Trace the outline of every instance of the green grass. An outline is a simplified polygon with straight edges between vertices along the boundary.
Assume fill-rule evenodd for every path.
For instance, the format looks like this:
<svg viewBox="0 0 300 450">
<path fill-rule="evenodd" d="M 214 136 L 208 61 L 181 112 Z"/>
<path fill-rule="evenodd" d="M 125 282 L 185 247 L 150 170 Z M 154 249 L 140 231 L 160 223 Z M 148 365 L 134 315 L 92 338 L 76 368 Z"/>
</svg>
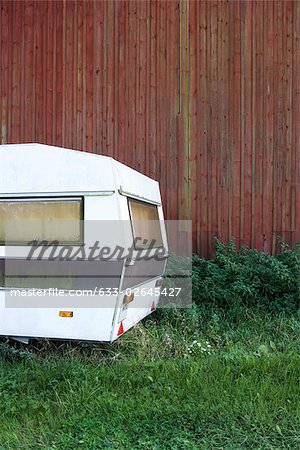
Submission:
<svg viewBox="0 0 300 450">
<path fill-rule="evenodd" d="M 101 345 L 37 342 L 29 348 L 2 342 L 0 346 L 0 449 L 188 449 L 300 449 L 300 328 L 297 315 L 265 314 L 263 310 L 237 309 L 226 314 L 223 310 L 195 307 L 188 311 L 159 311 L 111 345 Z"/>
<path fill-rule="evenodd" d="M 48 363 L 19 363 L 13 366 L 1 365 L 0 379 L 2 396 L 1 407 L 1 440 L 3 448 L 59 448 L 63 449 L 78 448 L 156 448 L 160 449 L 189 448 L 300 448 L 299 425 L 300 414 L 299 410 L 300 380 L 299 358 L 295 356 L 274 355 L 269 358 L 244 358 L 241 362 L 215 356 L 208 361 L 203 360 L 147 363 L 129 362 L 95 367 L 85 366 L 75 361 Z"/>
<path fill-rule="evenodd" d="M 237 251 L 232 240 L 228 245 L 217 243 L 215 259 L 210 262 L 193 255 L 193 285 L 194 307 L 187 310 L 159 310 L 111 345 L 38 341 L 27 347 L 17 343 L 0 341 L 0 450 L 66 449 L 177 450 L 300 449 L 300 316 L 299 312 L 300 286 L 300 253 L 289 249 L 283 243 L 281 254 L 272 256 L 243 248 Z"/>
</svg>

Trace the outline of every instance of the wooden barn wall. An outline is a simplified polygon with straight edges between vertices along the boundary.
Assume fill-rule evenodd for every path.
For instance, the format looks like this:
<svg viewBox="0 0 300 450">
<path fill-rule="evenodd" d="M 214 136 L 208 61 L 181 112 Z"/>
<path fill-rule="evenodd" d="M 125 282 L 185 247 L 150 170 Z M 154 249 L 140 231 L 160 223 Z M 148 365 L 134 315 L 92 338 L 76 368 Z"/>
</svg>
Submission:
<svg viewBox="0 0 300 450">
<path fill-rule="evenodd" d="M 269 252 L 276 250 L 276 236 L 282 236 L 292 244 L 299 238 L 300 214 L 300 1 L 189 1 L 1 1 L 0 33 L 1 37 L 0 74 L 1 104 L 1 143 L 39 142 L 110 155 L 160 181 L 167 219 L 192 218 L 194 230 L 194 248 L 204 256 L 212 255 L 214 235 L 226 240 L 232 236 L 238 241 Z"/>
</svg>

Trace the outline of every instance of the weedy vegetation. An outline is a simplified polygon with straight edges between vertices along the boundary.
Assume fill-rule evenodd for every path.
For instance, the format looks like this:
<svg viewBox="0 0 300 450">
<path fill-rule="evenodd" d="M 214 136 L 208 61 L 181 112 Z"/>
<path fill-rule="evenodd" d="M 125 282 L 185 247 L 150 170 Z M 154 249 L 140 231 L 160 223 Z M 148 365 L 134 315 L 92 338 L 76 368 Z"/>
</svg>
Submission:
<svg viewBox="0 0 300 450">
<path fill-rule="evenodd" d="M 226 245 L 217 242 L 215 259 L 210 262 L 194 255 L 193 276 L 193 307 L 185 310 L 160 309 L 111 345 L 81 344 L 62 342 L 35 341 L 28 347 L 2 340 L 0 344 L 0 449 L 151 449 L 155 450 L 182 449 L 300 449 L 300 388 L 299 253 L 282 244 L 282 252 L 275 257 L 244 248 L 237 250 L 232 242 Z"/>
</svg>

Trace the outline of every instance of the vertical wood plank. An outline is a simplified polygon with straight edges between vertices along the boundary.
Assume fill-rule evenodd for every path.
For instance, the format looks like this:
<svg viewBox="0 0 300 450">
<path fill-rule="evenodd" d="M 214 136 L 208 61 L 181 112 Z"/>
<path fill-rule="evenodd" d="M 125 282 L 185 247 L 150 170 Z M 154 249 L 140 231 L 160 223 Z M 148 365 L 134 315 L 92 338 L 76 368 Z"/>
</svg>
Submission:
<svg viewBox="0 0 300 450">
<path fill-rule="evenodd" d="M 211 114 L 210 118 L 211 124 L 210 132 L 211 158 L 211 172 L 209 175 L 211 179 L 210 194 L 210 215 L 211 219 L 210 224 L 210 253 L 212 252 L 213 246 L 213 240 L 215 236 L 218 236 L 218 224 L 220 213 L 220 201 L 218 189 L 218 177 L 219 167 L 218 144 L 219 146 L 218 138 L 220 125 L 219 116 L 218 79 L 218 47 L 217 43 L 218 31 L 218 2 L 212 1 L 210 5 L 210 75 L 211 105 L 210 103 Z"/>
<path fill-rule="evenodd" d="M 284 138 L 282 151 L 285 157 L 285 169 L 283 175 L 283 218 L 283 227 L 282 231 L 283 237 L 287 242 L 291 242 L 292 235 L 291 220 L 291 194 L 292 172 L 292 88 L 293 84 L 292 73 L 292 22 L 293 2 L 289 1 L 284 3 L 284 9 L 283 11 L 285 24 L 284 31 L 284 53 L 283 80 L 285 93 L 284 98 L 284 117 L 283 130 Z"/>
<path fill-rule="evenodd" d="M 252 76 L 253 54 L 253 49 L 254 45 L 253 40 L 253 2 L 242 2 L 241 5 L 241 186 L 240 209 L 240 241 L 246 245 L 250 246 L 252 239 L 252 197 L 254 193 L 252 190 L 252 150 L 253 128 L 253 95 L 255 84 Z"/>
<path fill-rule="evenodd" d="M 86 82 L 86 148 L 89 153 L 93 151 L 93 95 L 94 90 L 93 81 L 94 79 L 93 74 L 94 70 L 93 49 L 93 29 L 94 25 L 93 8 L 93 3 L 90 1 L 86 3 L 86 46 L 85 50 L 86 56 L 86 70 L 85 74 Z"/>
<path fill-rule="evenodd" d="M 56 100 L 55 103 L 55 116 L 56 120 L 55 129 L 55 139 L 54 141 L 55 145 L 60 146 L 62 145 L 62 140 L 63 110 L 63 48 L 63 4 L 60 2 L 56 2 L 55 6 L 56 18 L 56 25 L 55 29 L 56 39 L 56 61 L 55 80 L 56 78 L 55 95 Z"/>
<path fill-rule="evenodd" d="M 242 162 L 241 157 L 241 132 L 242 128 L 241 103 L 241 4 L 238 2 L 231 2 L 229 6 L 230 34 L 230 56 L 229 79 L 229 141 L 228 146 L 232 149 L 231 166 L 231 181 L 230 185 L 231 199 L 228 203 L 232 205 L 230 210 L 231 222 L 229 225 L 229 236 L 231 236 L 239 243 L 241 237 L 240 233 L 240 229 L 242 221 L 243 210 L 240 204 L 244 191 L 244 180 L 241 169 Z"/>
<path fill-rule="evenodd" d="M 265 30 L 264 27 L 264 2 L 256 2 L 255 5 L 255 64 L 253 70 L 253 78 L 255 81 L 254 99 L 253 97 L 254 115 L 253 117 L 255 122 L 252 152 L 253 157 L 252 161 L 253 175 L 253 187 L 255 191 L 254 198 L 254 207 L 252 219 L 253 221 L 253 231 L 252 240 L 254 248 L 262 249 L 262 242 L 263 188 L 263 138 L 263 131 L 265 122 L 264 107 L 263 99 L 264 95 L 263 85 L 264 81 L 264 55 L 263 38 Z"/>
<path fill-rule="evenodd" d="M 265 120 L 264 145 L 265 149 L 263 153 L 263 231 L 263 250 L 270 253 L 272 249 L 272 242 L 273 188 L 273 131 L 274 87 L 274 75 L 273 66 L 274 56 L 273 51 L 274 19 L 273 8 L 274 4 L 269 5 L 264 2 L 264 42 L 263 46 L 265 54 L 264 79 L 265 104 L 264 113 Z"/>
<path fill-rule="evenodd" d="M 9 101 L 9 91 L 10 93 L 9 84 L 9 57 L 10 53 L 9 36 L 9 30 L 10 26 L 9 22 L 11 17 L 10 12 L 10 7 L 11 3 L 7 2 L 3 2 L 1 6 L 1 43 L 2 47 L 1 56 L 1 100 L 1 143 L 5 144 L 10 141 L 8 136 L 9 130 L 8 123 L 9 125 L 9 112 L 10 108 Z"/>
<path fill-rule="evenodd" d="M 12 22 L 12 39 L 11 44 L 12 58 L 11 65 L 12 63 L 11 86 L 12 91 L 11 94 L 11 115 L 13 119 L 11 122 L 10 141 L 12 143 L 16 143 L 20 142 L 21 126 L 21 99 L 20 95 L 21 77 L 21 49 L 21 34 L 22 36 L 21 18 L 22 6 L 20 2 L 18 2 L 13 5 L 13 14 L 9 15 Z"/>
</svg>

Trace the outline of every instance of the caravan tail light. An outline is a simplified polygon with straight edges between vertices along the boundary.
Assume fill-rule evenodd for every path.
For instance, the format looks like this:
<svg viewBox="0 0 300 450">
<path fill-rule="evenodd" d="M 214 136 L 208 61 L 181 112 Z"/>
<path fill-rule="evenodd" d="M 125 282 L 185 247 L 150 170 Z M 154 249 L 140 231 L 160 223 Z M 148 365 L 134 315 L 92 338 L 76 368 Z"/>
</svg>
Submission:
<svg viewBox="0 0 300 450">
<path fill-rule="evenodd" d="M 131 295 L 125 295 L 123 301 L 123 305 L 125 305 L 125 306 L 132 302 L 134 299 L 134 294 L 129 294 Z"/>
<path fill-rule="evenodd" d="M 123 321 L 122 323 L 121 321 L 121 323 L 118 330 L 117 336 L 119 336 L 124 333 Z"/>
<path fill-rule="evenodd" d="M 59 311 L 59 317 L 72 318 L 73 316 L 73 311 Z"/>
<path fill-rule="evenodd" d="M 163 279 L 161 278 L 157 280 L 155 286 L 158 287 L 162 286 L 163 282 Z"/>
</svg>

